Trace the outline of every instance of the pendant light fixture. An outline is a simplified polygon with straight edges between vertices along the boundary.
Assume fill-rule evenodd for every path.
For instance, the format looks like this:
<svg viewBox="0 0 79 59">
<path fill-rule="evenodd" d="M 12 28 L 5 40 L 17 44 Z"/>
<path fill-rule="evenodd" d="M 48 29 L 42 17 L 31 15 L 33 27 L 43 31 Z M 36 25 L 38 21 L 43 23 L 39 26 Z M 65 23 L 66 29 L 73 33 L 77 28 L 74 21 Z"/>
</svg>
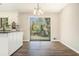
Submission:
<svg viewBox="0 0 79 59">
<path fill-rule="evenodd" d="M 37 3 L 36 5 L 36 9 L 35 7 L 34 10 L 33 14 L 38 16 L 43 14 L 43 12 L 41 8 L 40 7 L 39 3 Z"/>
</svg>

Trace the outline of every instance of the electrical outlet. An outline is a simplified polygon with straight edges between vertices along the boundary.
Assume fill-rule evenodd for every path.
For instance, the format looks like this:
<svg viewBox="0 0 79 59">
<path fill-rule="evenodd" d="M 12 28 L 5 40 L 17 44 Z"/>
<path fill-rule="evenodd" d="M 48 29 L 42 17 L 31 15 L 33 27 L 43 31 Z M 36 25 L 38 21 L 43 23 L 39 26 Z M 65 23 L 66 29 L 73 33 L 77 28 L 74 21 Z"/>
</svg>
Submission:
<svg viewBox="0 0 79 59">
<path fill-rule="evenodd" d="M 56 40 L 55 36 L 53 39 Z"/>
</svg>

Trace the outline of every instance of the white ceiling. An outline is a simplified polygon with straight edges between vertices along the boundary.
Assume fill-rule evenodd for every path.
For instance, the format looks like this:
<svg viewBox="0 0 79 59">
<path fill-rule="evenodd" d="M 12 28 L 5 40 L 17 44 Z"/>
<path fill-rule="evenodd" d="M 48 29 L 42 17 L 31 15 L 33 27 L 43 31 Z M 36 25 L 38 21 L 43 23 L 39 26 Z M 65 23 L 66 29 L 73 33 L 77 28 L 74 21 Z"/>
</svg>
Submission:
<svg viewBox="0 0 79 59">
<path fill-rule="evenodd" d="M 36 7 L 36 3 L 3 3 L 1 4 L 0 5 L 0 11 L 12 11 L 25 12 L 33 12 L 34 8 Z M 55 3 L 57 4 L 53 3 L 41 3 L 39 4 L 40 8 L 44 11 L 42 12 L 60 12 L 64 7 L 65 6 L 68 4 L 60 3 Z"/>
</svg>

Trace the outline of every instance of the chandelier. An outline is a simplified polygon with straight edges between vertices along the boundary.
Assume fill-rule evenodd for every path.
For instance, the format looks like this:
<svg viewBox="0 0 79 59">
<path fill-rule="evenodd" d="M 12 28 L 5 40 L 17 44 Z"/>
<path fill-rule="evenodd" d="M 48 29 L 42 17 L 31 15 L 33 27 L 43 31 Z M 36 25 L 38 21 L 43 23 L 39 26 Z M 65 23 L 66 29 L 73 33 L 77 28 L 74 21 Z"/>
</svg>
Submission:
<svg viewBox="0 0 79 59">
<path fill-rule="evenodd" d="M 34 10 L 33 14 L 38 16 L 43 14 L 43 12 L 39 5 L 39 3 L 36 4 L 36 8 L 34 8 Z"/>
</svg>

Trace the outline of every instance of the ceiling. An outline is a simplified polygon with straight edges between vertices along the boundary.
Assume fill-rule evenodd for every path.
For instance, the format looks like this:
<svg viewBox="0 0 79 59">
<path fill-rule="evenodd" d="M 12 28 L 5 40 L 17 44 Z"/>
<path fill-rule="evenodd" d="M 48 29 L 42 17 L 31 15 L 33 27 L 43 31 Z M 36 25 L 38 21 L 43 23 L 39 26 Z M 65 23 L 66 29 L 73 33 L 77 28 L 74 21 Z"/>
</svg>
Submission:
<svg viewBox="0 0 79 59">
<path fill-rule="evenodd" d="M 37 4 L 35 3 L 3 3 L 1 4 L 0 5 L 0 11 L 12 11 L 25 12 L 33 12 L 33 11 Z M 42 12 L 59 12 L 68 4 L 64 3 L 66 4 L 62 3 L 55 3 L 57 4 L 53 3 L 41 3 L 39 4 L 40 8 L 44 11 Z"/>
</svg>

